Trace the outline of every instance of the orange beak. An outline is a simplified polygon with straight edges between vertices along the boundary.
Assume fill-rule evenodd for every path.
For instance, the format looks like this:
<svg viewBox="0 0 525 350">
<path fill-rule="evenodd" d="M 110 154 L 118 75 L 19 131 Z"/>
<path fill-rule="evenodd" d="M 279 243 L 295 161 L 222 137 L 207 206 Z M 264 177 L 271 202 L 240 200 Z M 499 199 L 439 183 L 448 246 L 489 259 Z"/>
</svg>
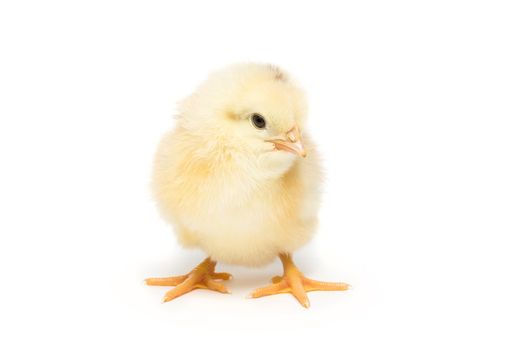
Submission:
<svg viewBox="0 0 525 350">
<path fill-rule="evenodd" d="M 297 126 L 295 126 L 285 134 L 286 140 L 281 139 L 267 140 L 267 142 L 272 142 L 277 150 L 282 150 L 290 152 L 298 155 L 304 158 L 307 154 L 304 148 L 302 141 L 301 134 Z"/>
</svg>

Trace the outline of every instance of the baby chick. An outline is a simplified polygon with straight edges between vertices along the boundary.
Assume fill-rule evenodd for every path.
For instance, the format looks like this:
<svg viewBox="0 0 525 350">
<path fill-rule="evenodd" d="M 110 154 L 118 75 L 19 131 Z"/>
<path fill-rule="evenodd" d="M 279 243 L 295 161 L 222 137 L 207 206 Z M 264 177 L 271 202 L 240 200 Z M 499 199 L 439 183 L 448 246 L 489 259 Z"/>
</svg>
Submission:
<svg viewBox="0 0 525 350">
<path fill-rule="evenodd" d="M 259 266 L 270 263 L 277 256 L 281 259 L 284 270 L 283 276 L 273 277 L 271 285 L 253 291 L 251 297 L 260 297 L 279 293 L 292 293 L 304 307 L 310 306 L 306 292 L 317 290 L 345 290 L 349 286 L 344 283 L 319 282 L 305 277 L 293 263 L 291 253 L 309 241 L 315 231 L 320 200 L 321 168 L 315 146 L 304 131 L 306 112 L 306 102 L 303 92 L 284 71 L 272 65 L 252 64 L 238 64 L 214 73 L 190 96 L 180 103 L 177 126 L 161 140 L 155 160 L 153 175 L 153 190 L 161 213 L 174 227 L 182 246 L 201 248 L 209 257 L 188 274 L 175 277 L 146 279 L 148 285 L 174 286 L 165 296 L 164 301 L 168 301 L 199 287 L 225 293 L 227 289 L 216 280 L 230 280 L 231 274 L 215 272 L 216 261 L 247 266 Z"/>
</svg>

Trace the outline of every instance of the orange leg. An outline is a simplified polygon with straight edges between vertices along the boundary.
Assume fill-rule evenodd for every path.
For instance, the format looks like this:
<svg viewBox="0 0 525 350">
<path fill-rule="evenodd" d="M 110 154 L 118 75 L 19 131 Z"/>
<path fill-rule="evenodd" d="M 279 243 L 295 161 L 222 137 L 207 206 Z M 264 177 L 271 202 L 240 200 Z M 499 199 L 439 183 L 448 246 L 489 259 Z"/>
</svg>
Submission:
<svg viewBox="0 0 525 350">
<path fill-rule="evenodd" d="M 229 293 L 224 285 L 215 281 L 216 280 L 227 280 L 231 279 L 231 275 L 227 273 L 215 273 L 215 267 L 216 263 L 209 258 L 207 258 L 193 269 L 190 273 L 180 276 L 161 278 L 149 278 L 145 280 L 147 285 L 156 286 L 172 286 L 176 287 L 167 292 L 164 297 L 164 303 L 196 289 L 208 289 L 223 293 Z"/>
<path fill-rule="evenodd" d="M 306 293 L 310 291 L 336 291 L 347 290 L 350 286 L 345 283 L 337 283 L 316 281 L 305 277 L 294 264 L 290 255 L 288 254 L 280 254 L 279 257 L 282 261 L 284 272 L 283 276 L 277 276 L 272 279 L 272 284 L 268 286 L 257 289 L 251 293 L 250 297 L 255 298 L 282 293 L 292 293 L 301 305 L 307 308 L 311 305 Z"/>
</svg>

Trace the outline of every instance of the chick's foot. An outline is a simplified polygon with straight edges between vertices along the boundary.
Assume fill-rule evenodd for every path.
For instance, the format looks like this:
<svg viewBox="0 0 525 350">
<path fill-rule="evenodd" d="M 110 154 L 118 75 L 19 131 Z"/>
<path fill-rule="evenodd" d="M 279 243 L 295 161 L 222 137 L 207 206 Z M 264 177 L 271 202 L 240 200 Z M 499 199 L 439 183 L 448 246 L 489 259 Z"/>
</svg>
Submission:
<svg viewBox="0 0 525 350">
<path fill-rule="evenodd" d="M 345 283 L 322 282 L 310 279 L 305 277 L 295 265 L 292 260 L 291 256 L 288 254 L 280 254 L 279 256 L 282 262 L 284 271 L 283 276 L 277 276 L 272 279 L 272 284 L 268 286 L 257 289 L 251 293 L 250 297 L 254 298 L 283 293 L 291 293 L 298 300 L 300 304 L 306 308 L 310 307 L 310 303 L 306 292 L 313 291 L 337 291 L 346 290 L 351 286 Z"/>
<path fill-rule="evenodd" d="M 149 278 L 145 280 L 147 285 L 156 286 L 172 286 L 176 287 L 167 292 L 164 297 L 164 303 L 196 289 L 207 289 L 223 293 L 230 293 L 223 284 L 216 282 L 216 280 L 227 280 L 231 279 L 231 275 L 228 273 L 215 273 L 215 267 L 216 263 L 209 258 L 207 258 L 193 269 L 190 273 L 180 276 L 161 278 Z"/>
</svg>

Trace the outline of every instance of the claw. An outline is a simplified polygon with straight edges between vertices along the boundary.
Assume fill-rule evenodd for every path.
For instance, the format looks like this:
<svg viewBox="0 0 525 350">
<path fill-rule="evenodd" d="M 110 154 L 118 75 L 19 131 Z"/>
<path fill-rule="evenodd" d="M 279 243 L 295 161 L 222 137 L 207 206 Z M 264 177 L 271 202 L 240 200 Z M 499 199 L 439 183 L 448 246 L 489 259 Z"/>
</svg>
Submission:
<svg viewBox="0 0 525 350">
<path fill-rule="evenodd" d="M 226 287 L 220 283 L 213 280 L 226 280 L 231 279 L 231 275 L 227 273 L 216 273 L 214 270 L 216 263 L 207 258 L 196 267 L 189 273 L 185 275 L 172 277 L 160 278 L 149 278 L 145 280 L 146 285 L 161 286 L 175 286 L 165 294 L 163 302 L 167 302 L 174 299 L 195 289 L 207 289 L 223 293 L 229 293 Z"/>
<path fill-rule="evenodd" d="M 280 254 L 280 258 L 283 264 L 284 270 L 283 276 L 276 276 L 272 278 L 272 284 L 268 286 L 257 289 L 250 294 L 250 297 L 254 298 L 283 293 L 291 293 L 299 302 L 304 308 L 309 308 L 310 304 L 307 294 L 307 292 L 314 291 L 337 291 L 349 289 L 349 285 L 345 283 L 337 283 L 316 281 L 305 277 L 303 275 L 294 264 L 291 258 L 288 254 Z"/>
</svg>

